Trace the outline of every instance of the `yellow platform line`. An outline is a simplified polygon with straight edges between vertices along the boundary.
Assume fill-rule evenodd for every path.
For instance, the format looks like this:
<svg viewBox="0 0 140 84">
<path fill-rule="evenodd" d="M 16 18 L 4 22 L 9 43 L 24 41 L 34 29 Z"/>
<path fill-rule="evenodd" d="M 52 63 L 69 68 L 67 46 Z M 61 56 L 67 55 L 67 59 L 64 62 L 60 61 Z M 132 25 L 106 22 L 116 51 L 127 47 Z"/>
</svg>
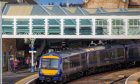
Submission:
<svg viewBox="0 0 140 84">
<path fill-rule="evenodd" d="M 139 84 L 139 81 L 137 79 L 137 84 Z"/>
<path fill-rule="evenodd" d="M 140 75 L 140 72 L 136 72 L 138 73 L 135 73 L 131 75 L 126 79 L 125 84 L 139 84 L 138 80 Z"/>
<path fill-rule="evenodd" d="M 16 82 L 15 84 L 25 84 L 34 78 L 34 79 L 38 78 L 38 74 L 35 74 L 31 75 L 27 77 Z"/>
</svg>

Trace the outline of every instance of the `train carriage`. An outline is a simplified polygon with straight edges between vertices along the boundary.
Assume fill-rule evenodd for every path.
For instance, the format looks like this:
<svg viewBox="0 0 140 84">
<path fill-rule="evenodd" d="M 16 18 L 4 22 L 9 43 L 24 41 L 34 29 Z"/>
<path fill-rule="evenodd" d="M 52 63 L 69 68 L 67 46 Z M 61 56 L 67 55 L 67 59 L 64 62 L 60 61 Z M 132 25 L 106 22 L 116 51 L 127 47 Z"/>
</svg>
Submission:
<svg viewBox="0 0 140 84">
<path fill-rule="evenodd" d="M 76 78 L 82 76 L 86 74 L 89 74 L 95 72 L 96 69 L 101 70 L 101 71 L 107 68 L 108 69 L 109 69 L 111 65 L 112 68 L 112 65 L 117 68 L 119 64 L 120 65 L 126 62 L 127 62 L 131 61 L 129 60 L 130 58 L 132 62 L 133 61 L 137 59 L 138 60 L 137 58 L 140 58 L 140 54 L 139 49 L 140 51 L 140 46 L 138 45 L 128 45 L 126 46 L 122 45 L 118 45 L 116 46 L 109 46 L 111 47 L 103 46 L 99 46 L 88 48 L 86 48 L 70 49 L 58 52 L 49 53 L 44 55 L 40 58 L 39 73 L 39 80 L 44 81 L 56 81 L 54 82 L 61 81 L 67 81 L 73 79 L 71 78 Z M 109 68 L 106 67 L 110 66 L 109 67 Z M 102 67 L 104 68 L 99 68 Z M 134 49 L 136 50 L 133 50 Z"/>
<path fill-rule="evenodd" d="M 127 57 L 127 61 L 130 62 L 140 61 L 140 44 L 133 44 L 131 45 L 126 45 L 127 53 L 126 51 Z"/>
</svg>

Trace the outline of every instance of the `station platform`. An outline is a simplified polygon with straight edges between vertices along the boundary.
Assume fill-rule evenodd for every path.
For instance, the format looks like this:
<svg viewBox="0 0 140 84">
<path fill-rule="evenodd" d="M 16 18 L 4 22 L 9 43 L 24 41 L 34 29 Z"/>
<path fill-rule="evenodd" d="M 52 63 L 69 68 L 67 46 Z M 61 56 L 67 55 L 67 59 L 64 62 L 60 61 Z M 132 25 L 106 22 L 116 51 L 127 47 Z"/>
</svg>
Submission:
<svg viewBox="0 0 140 84">
<path fill-rule="evenodd" d="M 34 81 L 38 78 L 38 74 L 36 73 L 32 75 L 30 75 L 16 82 L 15 84 L 36 84 L 36 81 Z"/>
<path fill-rule="evenodd" d="M 138 72 L 136 73 L 131 75 L 126 79 L 125 84 L 140 84 L 140 72 Z"/>
<path fill-rule="evenodd" d="M 38 72 L 36 71 L 33 73 L 32 73 L 27 69 L 23 69 L 25 70 L 21 70 L 16 72 L 3 72 L 2 76 L 3 76 L 2 80 L 2 84 L 16 84 L 17 81 L 18 83 L 18 81 L 23 79 L 27 77 L 36 73 Z M 23 83 L 22 82 L 22 84 L 23 84 Z"/>
</svg>

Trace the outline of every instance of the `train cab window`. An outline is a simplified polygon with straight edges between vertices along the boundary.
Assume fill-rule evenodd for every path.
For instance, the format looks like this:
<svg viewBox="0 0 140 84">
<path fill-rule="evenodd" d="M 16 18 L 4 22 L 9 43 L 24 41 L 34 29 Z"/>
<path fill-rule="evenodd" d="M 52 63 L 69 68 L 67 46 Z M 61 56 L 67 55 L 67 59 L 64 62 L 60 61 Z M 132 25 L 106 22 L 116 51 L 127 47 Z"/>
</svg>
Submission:
<svg viewBox="0 0 140 84">
<path fill-rule="evenodd" d="M 41 68 L 46 69 L 58 69 L 58 59 L 42 59 L 42 64 Z"/>
</svg>

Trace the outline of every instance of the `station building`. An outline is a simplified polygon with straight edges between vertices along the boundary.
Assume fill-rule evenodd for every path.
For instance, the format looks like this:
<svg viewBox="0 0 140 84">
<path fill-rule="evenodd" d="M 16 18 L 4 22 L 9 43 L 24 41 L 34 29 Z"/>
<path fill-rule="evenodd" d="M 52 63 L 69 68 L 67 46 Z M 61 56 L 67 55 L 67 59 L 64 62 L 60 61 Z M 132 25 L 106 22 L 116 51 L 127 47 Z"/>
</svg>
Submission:
<svg viewBox="0 0 140 84">
<path fill-rule="evenodd" d="M 41 5 L 43 6 L 37 5 L 13 5 L 7 4 L 4 9 L 3 11 L 2 22 L 2 30 L 3 28 L 2 37 L 5 38 L 63 38 L 79 38 L 83 39 L 88 38 L 86 39 L 96 38 L 94 39 L 100 38 L 105 39 L 103 38 L 114 39 L 125 39 L 130 38 L 134 39 L 139 38 L 140 30 L 140 12 L 139 8 L 135 9 L 132 8 L 128 9 L 124 8 L 114 9 L 108 9 L 100 8 L 92 9 L 76 7 L 69 7 L 51 6 Z"/>
<path fill-rule="evenodd" d="M 6 54 L 8 54 L 10 49 L 15 51 L 16 43 L 14 40 L 10 42 L 9 46 L 5 41 L 4 42 L 5 39 L 10 41 L 10 39 L 23 39 L 28 38 L 28 39 L 32 38 L 47 39 L 139 39 L 140 37 L 140 9 L 138 8 L 111 8 L 113 9 L 107 8 L 92 8 L 72 7 L 68 7 L 52 6 L 40 5 L 14 4 L 8 4 L 3 8 L 2 17 L 2 30 L 3 46 L 7 46 L 8 46 L 7 52 L 3 47 L 3 55 L 6 51 Z M 5 56 L 4 58 L 3 56 L 3 60 L 6 60 Z M 10 45 L 12 45 L 15 47 L 10 47 Z M 11 54 L 16 55 L 14 52 Z M 5 65 L 2 65 L 5 67 L 6 63 Z"/>
<path fill-rule="evenodd" d="M 105 8 L 140 8 L 140 0 L 85 0 L 84 3 L 85 1 L 84 6 L 87 8 L 102 8 L 100 7 Z"/>
</svg>

